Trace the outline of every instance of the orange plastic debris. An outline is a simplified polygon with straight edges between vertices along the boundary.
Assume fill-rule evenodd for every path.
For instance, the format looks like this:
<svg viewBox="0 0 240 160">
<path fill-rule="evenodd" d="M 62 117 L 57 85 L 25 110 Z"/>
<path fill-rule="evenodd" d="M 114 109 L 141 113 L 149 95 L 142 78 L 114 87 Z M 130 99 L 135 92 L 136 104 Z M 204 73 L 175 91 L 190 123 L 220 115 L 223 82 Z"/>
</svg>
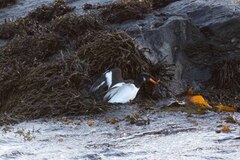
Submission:
<svg viewBox="0 0 240 160">
<path fill-rule="evenodd" d="M 235 112 L 236 111 L 235 108 L 228 106 L 223 105 L 220 103 L 219 105 L 215 106 L 218 110 L 218 111 L 231 112 Z"/>
<path fill-rule="evenodd" d="M 228 126 L 223 126 L 221 130 L 222 132 L 226 133 L 230 131 L 230 127 Z"/>
<path fill-rule="evenodd" d="M 196 96 L 189 96 L 188 98 L 190 103 L 192 103 L 198 105 L 202 107 L 206 107 L 213 108 L 208 104 L 207 100 L 204 99 L 203 96 L 199 95 L 194 95 Z"/>
</svg>

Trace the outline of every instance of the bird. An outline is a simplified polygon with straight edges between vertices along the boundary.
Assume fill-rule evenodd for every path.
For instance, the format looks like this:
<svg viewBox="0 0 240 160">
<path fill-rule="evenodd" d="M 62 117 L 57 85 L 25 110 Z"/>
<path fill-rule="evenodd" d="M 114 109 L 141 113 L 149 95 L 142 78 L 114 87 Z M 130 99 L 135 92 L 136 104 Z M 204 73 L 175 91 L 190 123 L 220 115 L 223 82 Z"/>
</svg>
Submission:
<svg viewBox="0 0 240 160">
<path fill-rule="evenodd" d="M 146 73 L 142 73 L 134 80 L 123 80 L 122 75 L 121 69 L 119 68 L 115 68 L 108 70 L 102 74 L 100 78 L 96 80 L 96 82 L 91 86 L 90 91 L 91 93 L 95 92 L 101 88 L 107 87 L 107 91 L 103 98 L 103 101 L 109 103 L 118 103 L 122 104 L 127 103 L 133 100 L 136 96 L 138 92 L 142 85 L 146 82 L 150 82 L 154 84 L 158 84 L 158 82 L 150 75 Z"/>
</svg>

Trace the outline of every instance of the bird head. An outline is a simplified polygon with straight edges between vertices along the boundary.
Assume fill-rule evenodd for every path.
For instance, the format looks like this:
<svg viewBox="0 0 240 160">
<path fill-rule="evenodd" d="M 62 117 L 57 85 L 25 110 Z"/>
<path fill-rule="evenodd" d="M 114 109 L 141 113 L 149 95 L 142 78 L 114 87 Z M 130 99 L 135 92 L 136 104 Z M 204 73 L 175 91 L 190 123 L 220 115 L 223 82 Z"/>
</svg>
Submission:
<svg viewBox="0 0 240 160">
<path fill-rule="evenodd" d="M 140 76 L 141 80 L 144 82 L 149 82 L 153 84 L 158 84 L 158 82 L 153 78 L 154 77 L 149 74 L 145 73 L 141 73 Z"/>
</svg>

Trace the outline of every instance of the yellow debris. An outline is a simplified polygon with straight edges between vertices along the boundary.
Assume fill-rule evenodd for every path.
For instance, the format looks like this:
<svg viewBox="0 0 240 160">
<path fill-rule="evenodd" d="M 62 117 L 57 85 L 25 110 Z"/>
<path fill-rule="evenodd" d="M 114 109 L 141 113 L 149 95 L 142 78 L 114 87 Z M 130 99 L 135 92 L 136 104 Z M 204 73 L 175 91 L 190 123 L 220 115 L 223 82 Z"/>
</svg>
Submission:
<svg viewBox="0 0 240 160">
<path fill-rule="evenodd" d="M 222 132 L 226 133 L 230 131 L 230 127 L 228 126 L 223 126 L 221 130 Z"/>
<path fill-rule="evenodd" d="M 220 103 L 219 105 L 215 106 L 218 110 L 218 111 L 229 112 L 235 112 L 236 111 L 235 108 L 228 106 L 223 105 Z"/>
<path fill-rule="evenodd" d="M 194 95 L 196 96 L 189 96 L 188 98 L 189 102 L 200 106 L 203 107 L 213 108 L 208 104 L 207 100 L 204 99 L 203 96 L 199 95 Z"/>
<path fill-rule="evenodd" d="M 87 123 L 89 127 L 90 125 L 90 127 L 94 125 L 94 121 L 88 121 Z"/>
<path fill-rule="evenodd" d="M 72 124 L 72 121 L 66 120 L 65 122 L 64 120 L 64 125 L 68 125 Z"/>
</svg>

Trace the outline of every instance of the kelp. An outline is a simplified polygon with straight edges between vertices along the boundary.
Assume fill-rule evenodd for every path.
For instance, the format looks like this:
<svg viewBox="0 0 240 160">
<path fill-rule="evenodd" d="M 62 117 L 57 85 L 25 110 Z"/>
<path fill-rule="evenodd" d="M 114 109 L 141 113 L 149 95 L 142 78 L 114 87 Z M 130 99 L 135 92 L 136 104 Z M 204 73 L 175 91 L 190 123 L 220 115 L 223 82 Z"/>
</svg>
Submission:
<svg viewBox="0 0 240 160">
<path fill-rule="evenodd" d="M 45 23 L 48 22 L 64 15 L 74 10 L 74 8 L 67 6 L 63 0 L 57 0 L 51 5 L 43 5 L 34 10 L 27 15 L 26 17 L 17 19 L 16 21 L 6 20 L 5 23 L 1 24 L 0 27 L 0 39 L 11 39 L 16 35 L 32 35 L 36 33 L 44 31 L 48 31 L 48 24 Z"/>
<path fill-rule="evenodd" d="M 38 33 L 34 35 L 15 36 L 12 40 L 0 49 L 2 58 L 0 60 L 0 64 L 5 65 L 3 64 L 8 64 L 7 61 L 11 61 L 13 60 L 21 62 L 19 63 L 24 63 L 31 66 L 39 62 L 42 62 L 46 60 L 50 57 L 58 52 L 63 46 L 62 42 L 61 42 L 59 36 L 53 33 L 49 33 L 41 32 L 43 33 Z"/>
<path fill-rule="evenodd" d="M 148 72 L 149 70 L 150 62 L 145 58 L 141 49 L 136 46 L 136 44 L 130 36 L 124 32 L 95 32 L 97 33 L 90 34 L 85 37 L 84 41 L 88 43 L 82 45 L 78 50 L 77 53 L 80 58 L 85 60 L 92 66 L 92 70 L 90 71 L 92 75 L 98 75 L 102 73 L 106 70 L 111 68 L 118 67 L 122 70 L 123 76 L 125 78 L 135 78 L 139 73 L 144 72 Z"/>
<path fill-rule="evenodd" d="M 104 28 L 103 24 L 97 18 L 97 16 L 93 15 L 78 16 L 75 14 L 66 14 L 66 15 L 59 17 L 52 21 L 50 25 L 50 29 L 54 32 L 58 33 L 60 36 L 65 37 L 65 38 L 70 40 L 75 39 L 78 37 L 81 38 L 81 36 L 82 36 L 89 31 L 94 31 L 103 30 Z"/>
<path fill-rule="evenodd" d="M 126 32 L 114 31 L 106 27 L 97 15 L 89 15 L 79 16 L 72 13 L 64 12 L 54 13 L 48 18 L 42 21 L 38 19 L 45 12 L 45 8 L 53 8 L 58 2 L 63 5 L 62 1 L 58 1 L 53 5 L 44 8 L 42 12 L 39 8 L 32 12 L 26 17 L 4 23 L 0 27 L 0 38 L 9 39 L 5 46 L 0 47 L 0 119 L 5 123 L 15 122 L 45 117 L 56 117 L 98 113 L 107 109 L 107 105 L 102 103 L 101 98 L 97 97 L 92 97 L 88 92 L 90 87 L 96 79 L 106 70 L 114 67 L 118 67 L 122 69 L 124 79 L 134 79 L 142 72 L 146 72 L 151 74 L 155 77 L 163 84 L 171 79 L 172 73 L 169 72 L 171 67 L 167 64 L 161 63 L 155 66 L 143 56 L 147 49 L 142 49 L 137 44 Z M 32 14 L 38 12 L 42 14 Z M 142 96 L 146 99 L 148 96 Z"/>
<path fill-rule="evenodd" d="M 120 23 L 128 20 L 135 19 L 142 19 L 144 18 L 144 14 L 147 13 L 150 7 L 151 6 L 147 3 L 143 3 L 138 1 L 130 1 L 125 3 L 123 2 L 117 2 L 112 4 L 106 5 L 104 9 L 101 11 L 100 15 L 104 21 L 111 23 Z"/>
<path fill-rule="evenodd" d="M 212 77 L 210 81 L 210 84 L 214 86 L 218 89 L 220 88 L 223 89 L 231 89 L 233 93 L 234 92 L 240 92 L 240 60 L 224 60 L 214 64 L 214 66 L 212 70 Z"/>
<path fill-rule="evenodd" d="M 14 84 L 9 85 L 13 88 L 6 88 L 1 92 L 10 96 L 1 98 L 1 106 L 0 111 L 10 113 L 16 116 L 24 117 L 26 121 L 26 119 L 32 119 L 44 117 L 51 117 L 83 114 L 92 113 L 98 111 L 98 113 L 101 109 L 100 103 L 97 104 L 94 99 L 89 96 L 86 88 L 91 82 L 88 76 L 88 64 L 81 60 L 76 56 L 63 57 L 63 54 L 61 58 L 60 56 L 55 62 L 49 63 L 43 63 L 33 68 L 29 68 L 29 72 L 24 74 L 26 75 L 20 77 L 16 77 Z M 0 81 L 1 85 L 6 87 L 6 83 L 13 83 L 12 78 L 8 81 Z"/>
<path fill-rule="evenodd" d="M 100 14 L 100 18 L 101 16 L 103 20 L 110 23 L 120 23 L 128 20 L 137 19 L 143 19 L 146 13 L 149 13 L 149 11 L 162 7 L 172 2 L 171 0 L 120 0 L 113 3 L 107 5 L 99 6 L 95 6 L 88 4 L 87 3 L 84 7 L 85 10 L 92 9 L 101 9 Z"/>
<path fill-rule="evenodd" d="M 51 5 L 46 5 L 44 4 L 28 14 L 27 19 L 31 19 L 35 20 L 39 22 L 47 22 L 51 21 L 51 20 L 66 14 L 67 13 L 72 12 L 74 9 L 74 7 L 71 7 L 66 4 L 64 0 L 55 0 L 53 4 Z"/>
<path fill-rule="evenodd" d="M 91 77 L 96 78 L 96 75 L 99 76 L 108 69 L 118 67 L 122 70 L 123 78 L 126 79 L 135 79 L 141 72 L 145 72 L 150 74 L 159 81 L 159 86 L 154 86 L 150 84 L 143 86 L 139 94 L 144 96 L 142 97 L 151 97 L 154 95 L 155 98 L 166 97 L 170 95 L 167 84 L 173 77 L 173 70 L 174 66 L 166 63 L 164 59 L 156 65 L 154 65 L 144 56 L 144 52 L 147 52 L 148 50 L 139 48 L 141 46 L 137 46 L 135 41 L 127 34 L 124 32 L 91 32 L 79 41 L 81 47 L 77 50 L 77 54 L 80 58 L 85 60 L 92 66 L 89 73 Z"/>
<path fill-rule="evenodd" d="M 174 72 L 175 66 L 176 65 L 167 63 L 165 59 L 167 57 L 165 57 L 156 64 L 151 64 L 150 70 L 149 73 L 155 77 L 158 81 L 159 85 L 158 86 L 154 85 L 145 85 L 143 88 L 145 93 L 150 93 L 152 94 L 148 94 L 148 97 L 155 99 L 163 98 L 172 97 L 173 95 L 169 89 L 169 85 L 168 87 L 169 82 L 171 82 L 174 76 Z"/>
<path fill-rule="evenodd" d="M 20 18 L 15 21 L 7 21 L 4 23 L 0 25 L 0 39 L 11 39 L 16 35 L 22 35 L 20 36 L 27 35 L 35 35 L 33 34 L 40 32 L 48 30 L 44 27 L 40 25 L 35 21 L 30 19 Z"/>
<path fill-rule="evenodd" d="M 152 8 L 155 9 L 166 6 L 167 5 L 174 1 L 175 0 L 150 0 L 150 1 Z M 145 1 L 149 1 L 149 0 L 145 0 Z"/>
<path fill-rule="evenodd" d="M 0 8 L 4 8 L 10 5 L 12 5 L 16 3 L 16 0 L 0 0 Z"/>
</svg>

